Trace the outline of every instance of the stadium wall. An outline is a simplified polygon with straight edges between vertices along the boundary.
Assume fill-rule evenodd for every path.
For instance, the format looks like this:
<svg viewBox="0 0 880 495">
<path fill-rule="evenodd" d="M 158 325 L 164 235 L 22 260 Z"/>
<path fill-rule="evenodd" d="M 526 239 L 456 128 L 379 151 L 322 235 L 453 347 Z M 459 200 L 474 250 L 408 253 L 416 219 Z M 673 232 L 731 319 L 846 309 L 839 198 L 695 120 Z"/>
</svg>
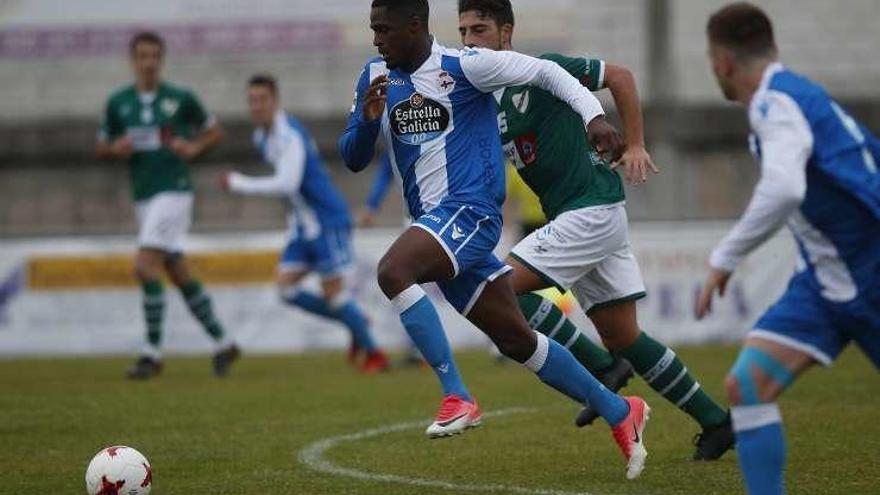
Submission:
<svg viewBox="0 0 880 495">
<path fill-rule="evenodd" d="M 142 341 L 140 295 L 130 276 L 133 239 L 126 237 L 64 237 L 8 241 L 0 244 L 0 356 L 75 354 L 111 354 L 136 353 Z M 650 296 L 638 306 L 643 327 L 657 337 L 678 344 L 740 340 L 753 321 L 780 294 L 793 267 L 794 248 L 785 234 L 776 238 L 744 263 L 730 285 L 727 297 L 717 302 L 714 314 L 704 322 L 693 321 L 692 306 L 704 274 L 708 252 L 730 225 L 713 223 L 643 223 L 632 226 L 632 242 L 643 271 Z M 271 281 L 278 249 L 285 237 L 278 231 L 247 234 L 193 234 L 187 248 L 196 273 L 210 286 L 218 316 L 249 353 L 302 352 L 318 349 L 343 349 L 349 342 L 342 328 L 281 305 Z M 355 242 L 358 261 L 349 277 L 354 295 L 368 310 L 379 342 L 386 347 L 401 347 L 406 341 L 401 325 L 375 283 L 375 265 L 398 231 L 380 229 L 356 232 Z M 208 353 L 210 344 L 173 290 L 168 292 L 165 347 L 172 353 Z M 489 341 L 440 300 L 441 314 L 453 344 L 458 347 L 486 346 Z M 591 328 L 571 297 L 551 296 L 584 328 Z"/>
</svg>

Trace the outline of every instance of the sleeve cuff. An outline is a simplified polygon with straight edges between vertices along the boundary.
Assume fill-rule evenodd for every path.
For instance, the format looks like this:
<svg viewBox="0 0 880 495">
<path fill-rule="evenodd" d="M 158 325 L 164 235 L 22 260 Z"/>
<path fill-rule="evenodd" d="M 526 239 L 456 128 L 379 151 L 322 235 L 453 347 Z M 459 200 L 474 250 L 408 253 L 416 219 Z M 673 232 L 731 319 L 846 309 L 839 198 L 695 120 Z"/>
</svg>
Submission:
<svg viewBox="0 0 880 495">
<path fill-rule="evenodd" d="M 600 102 L 590 94 L 590 97 L 583 97 L 579 99 L 573 107 L 582 118 L 585 126 L 597 117 L 606 115 L 602 107 Z M 584 91 L 588 91 L 585 87 Z"/>
<path fill-rule="evenodd" d="M 727 255 L 726 255 L 717 248 L 710 254 L 709 264 L 712 268 L 729 272 L 734 272 L 740 261 L 740 259 Z"/>
<path fill-rule="evenodd" d="M 229 187 L 231 191 L 239 193 L 244 192 L 244 183 L 246 179 L 243 175 L 237 172 L 232 172 L 229 176 Z"/>
</svg>

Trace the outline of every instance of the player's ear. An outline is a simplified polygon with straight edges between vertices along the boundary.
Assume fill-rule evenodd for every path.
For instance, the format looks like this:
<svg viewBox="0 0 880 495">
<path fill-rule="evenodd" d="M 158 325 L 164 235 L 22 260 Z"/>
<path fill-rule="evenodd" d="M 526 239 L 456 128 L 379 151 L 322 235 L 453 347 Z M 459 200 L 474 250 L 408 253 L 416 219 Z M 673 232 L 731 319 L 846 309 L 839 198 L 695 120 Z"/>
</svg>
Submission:
<svg viewBox="0 0 880 495">
<path fill-rule="evenodd" d="M 500 29 L 501 44 L 503 49 L 510 49 L 512 46 L 512 38 L 514 30 L 514 26 L 508 23 L 501 26 Z"/>
</svg>

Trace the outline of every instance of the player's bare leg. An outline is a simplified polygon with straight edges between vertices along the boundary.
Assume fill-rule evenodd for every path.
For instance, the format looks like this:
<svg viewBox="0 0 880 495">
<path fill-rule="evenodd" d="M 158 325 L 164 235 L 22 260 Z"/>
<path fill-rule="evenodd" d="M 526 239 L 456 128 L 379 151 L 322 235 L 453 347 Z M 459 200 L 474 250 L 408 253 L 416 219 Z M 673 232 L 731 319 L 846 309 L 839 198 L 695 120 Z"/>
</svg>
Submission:
<svg viewBox="0 0 880 495">
<path fill-rule="evenodd" d="M 159 374 L 162 368 L 162 355 L 160 350 L 163 328 L 163 323 L 165 307 L 164 290 L 161 278 L 165 256 L 165 252 L 158 250 L 146 248 L 140 248 L 136 254 L 134 270 L 134 275 L 141 285 L 144 315 L 147 331 L 147 341 L 139 357 L 132 367 L 127 372 L 127 376 L 132 379 L 148 379 Z"/>
<path fill-rule="evenodd" d="M 192 274 L 187 259 L 180 253 L 166 255 L 164 262 L 164 267 L 171 281 L 178 287 L 185 302 L 191 313 L 201 324 L 206 332 L 215 342 L 215 351 L 212 361 L 213 373 L 219 377 L 226 376 L 232 363 L 239 358 L 241 353 L 239 348 L 226 334 L 225 330 L 216 317 L 210 297 L 201 284 Z"/>
<path fill-rule="evenodd" d="M 442 386 L 444 399 L 434 421 L 425 432 L 429 437 L 436 438 L 458 434 L 481 423 L 481 414 L 477 404 L 468 391 L 459 373 L 441 322 L 434 306 L 418 283 L 451 279 L 455 274 L 451 260 L 436 239 L 422 229 L 411 226 L 395 241 L 380 261 L 378 268 L 378 284 L 400 315 L 401 321 L 411 339 L 437 376 Z"/>
<path fill-rule="evenodd" d="M 776 495 L 784 493 L 783 477 L 786 453 L 785 440 L 781 416 L 776 400 L 780 395 L 798 376 L 815 363 L 811 356 L 798 350 L 774 342 L 751 336 L 746 341 L 738 359 L 726 378 L 725 386 L 732 409 L 733 425 L 736 431 L 738 456 L 748 493 Z"/>
<path fill-rule="evenodd" d="M 611 426 L 615 439 L 627 460 L 627 478 L 634 479 L 642 471 L 647 453 L 644 447 L 642 433 L 650 411 L 642 399 L 635 397 L 623 398 L 608 390 L 561 345 L 532 330 L 521 312 L 509 276 L 502 276 L 488 283 L 467 318 L 490 337 L 504 355 L 524 365 L 531 370 L 546 384 L 581 404 L 591 404 Z"/>
</svg>

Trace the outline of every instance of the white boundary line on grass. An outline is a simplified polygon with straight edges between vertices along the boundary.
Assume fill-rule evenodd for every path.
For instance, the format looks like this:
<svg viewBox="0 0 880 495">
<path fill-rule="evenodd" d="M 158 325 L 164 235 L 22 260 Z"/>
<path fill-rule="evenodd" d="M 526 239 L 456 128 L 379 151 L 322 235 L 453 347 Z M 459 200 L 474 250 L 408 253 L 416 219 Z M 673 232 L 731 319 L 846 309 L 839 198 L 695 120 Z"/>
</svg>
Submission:
<svg viewBox="0 0 880 495">
<path fill-rule="evenodd" d="M 457 491 L 492 492 L 512 493 L 524 495 L 592 495 L 585 492 L 571 492 L 549 489 L 537 489 L 498 484 L 470 484 L 382 473 L 377 473 L 339 466 L 323 457 L 326 453 L 340 444 L 357 441 L 402 431 L 425 427 L 427 423 L 425 420 L 398 423 L 348 434 L 325 438 L 308 445 L 299 452 L 299 461 L 312 470 L 328 474 L 353 478 L 368 481 L 377 481 L 424 487 L 438 488 Z M 533 408 L 514 407 L 485 413 L 483 417 L 493 417 L 531 412 L 537 410 Z"/>
</svg>

